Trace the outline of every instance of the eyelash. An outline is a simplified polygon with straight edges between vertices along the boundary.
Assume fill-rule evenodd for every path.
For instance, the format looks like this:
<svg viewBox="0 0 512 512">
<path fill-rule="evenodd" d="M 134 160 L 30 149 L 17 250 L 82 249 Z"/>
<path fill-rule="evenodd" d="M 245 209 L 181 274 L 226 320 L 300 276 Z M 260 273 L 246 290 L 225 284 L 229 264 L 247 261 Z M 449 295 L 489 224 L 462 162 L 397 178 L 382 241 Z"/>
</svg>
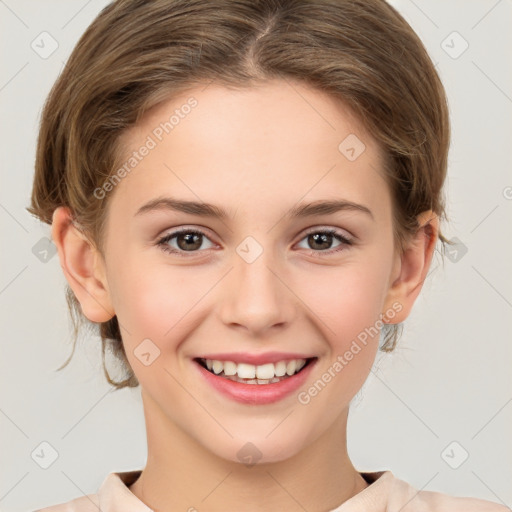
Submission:
<svg viewBox="0 0 512 512">
<path fill-rule="evenodd" d="M 305 233 L 304 237 L 301 240 L 312 234 L 326 234 L 331 235 L 339 241 L 341 242 L 341 245 L 334 249 L 324 250 L 315 250 L 309 249 L 309 254 L 315 257 L 322 257 L 325 255 L 331 255 L 346 249 L 349 246 L 353 245 L 353 241 L 347 238 L 335 229 L 329 228 L 324 229 L 320 228 L 314 228 Z M 156 244 L 162 251 L 182 257 L 191 257 L 186 255 L 187 251 L 177 250 L 169 247 L 168 242 L 177 236 L 184 233 L 200 235 L 208 238 L 205 232 L 192 228 L 181 228 L 165 235 L 156 242 Z M 189 251 L 192 253 L 202 251 Z"/>
</svg>

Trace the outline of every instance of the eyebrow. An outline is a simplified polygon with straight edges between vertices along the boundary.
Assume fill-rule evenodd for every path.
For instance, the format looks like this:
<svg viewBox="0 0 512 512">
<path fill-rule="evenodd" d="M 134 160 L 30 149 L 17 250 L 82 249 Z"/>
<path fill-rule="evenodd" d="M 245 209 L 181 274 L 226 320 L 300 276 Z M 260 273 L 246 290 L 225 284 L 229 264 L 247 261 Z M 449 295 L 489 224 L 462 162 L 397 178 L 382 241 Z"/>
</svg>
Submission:
<svg viewBox="0 0 512 512">
<path fill-rule="evenodd" d="M 205 217 L 209 217 L 222 219 L 226 220 L 229 216 L 228 212 L 221 207 L 208 203 L 184 200 L 168 197 L 159 197 L 148 202 L 139 208 L 135 214 L 135 216 L 158 210 L 171 210 Z M 366 213 L 374 220 L 374 217 L 370 209 L 363 205 L 343 199 L 337 200 L 318 200 L 310 203 L 297 205 L 291 208 L 284 216 L 288 218 L 301 218 L 335 213 L 339 211 L 356 211 Z"/>
</svg>

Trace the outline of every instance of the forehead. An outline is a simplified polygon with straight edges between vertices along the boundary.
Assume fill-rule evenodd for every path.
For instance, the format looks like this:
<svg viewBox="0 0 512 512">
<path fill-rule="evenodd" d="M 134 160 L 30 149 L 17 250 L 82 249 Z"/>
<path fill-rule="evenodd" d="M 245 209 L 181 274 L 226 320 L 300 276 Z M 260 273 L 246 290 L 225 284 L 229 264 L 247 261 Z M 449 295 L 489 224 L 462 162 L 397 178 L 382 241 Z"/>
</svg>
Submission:
<svg viewBox="0 0 512 512">
<path fill-rule="evenodd" d="M 123 142 L 132 143 L 151 133 L 158 143 L 181 136 L 187 137 L 190 144 L 209 144 L 218 151 L 226 147 L 226 135 L 234 142 L 244 142 L 245 149 L 249 150 L 262 142 L 274 144 L 267 146 L 267 152 L 277 149 L 284 150 L 291 146 L 300 146 L 305 138 L 311 146 L 325 145 L 325 147 L 337 149 L 339 142 L 350 133 L 357 134 L 373 150 L 380 151 L 357 117 L 344 102 L 314 87 L 293 79 L 274 79 L 249 87 L 231 88 L 215 83 L 207 84 L 193 88 L 155 106 L 148 111 L 140 122 L 122 136 Z"/>
<path fill-rule="evenodd" d="M 341 198 L 375 205 L 377 209 L 388 206 L 387 187 L 383 178 L 380 148 L 349 108 L 326 93 L 297 81 L 273 80 L 257 86 L 235 89 L 213 83 L 193 88 L 155 106 L 121 137 L 125 165 L 131 159 L 126 176 L 116 187 L 113 194 L 117 203 L 123 203 L 133 211 L 144 202 L 164 193 L 186 199 L 226 205 L 250 211 L 254 205 L 262 216 L 261 205 L 289 207 L 302 199 Z M 139 153 L 135 162 L 134 152 Z"/>
</svg>

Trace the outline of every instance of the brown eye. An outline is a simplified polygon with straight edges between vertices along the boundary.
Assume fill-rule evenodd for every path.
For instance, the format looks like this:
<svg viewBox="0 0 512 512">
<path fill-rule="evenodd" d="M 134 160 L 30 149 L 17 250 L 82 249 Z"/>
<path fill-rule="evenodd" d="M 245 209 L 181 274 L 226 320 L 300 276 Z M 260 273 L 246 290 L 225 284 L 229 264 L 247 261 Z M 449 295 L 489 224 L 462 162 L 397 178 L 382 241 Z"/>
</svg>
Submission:
<svg viewBox="0 0 512 512">
<path fill-rule="evenodd" d="M 310 249 L 311 253 L 323 253 L 330 254 L 338 252 L 353 244 L 353 242 L 336 230 L 332 229 L 321 230 L 321 228 L 308 232 L 303 240 L 306 240 L 307 245 L 306 249 Z M 340 243 L 332 249 L 332 243 L 337 240 Z"/>
<path fill-rule="evenodd" d="M 333 235 L 324 233 L 318 233 L 314 234 L 310 234 L 307 238 L 310 245 L 312 249 L 324 250 L 329 249 L 334 239 Z"/>
<path fill-rule="evenodd" d="M 157 245 L 166 252 L 182 256 L 186 252 L 194 253 L 195 252 L 203 252 L 199 250 L 203 244 L 204 240 L 209 240 L 204 232 L 193 229 L 185 228 L 167 234 L 157 242 Z M 175 246 L 169 243 L 175 239 Z"/>
<path fill-rule="evenodd" d="M 179 248 L 186 251 L 192 250 L 196 250 L 200 248 L 202 241 L 202 235 L 194 233 L 185 233 L 176 235 L 176 242 Z"/>
</svg>

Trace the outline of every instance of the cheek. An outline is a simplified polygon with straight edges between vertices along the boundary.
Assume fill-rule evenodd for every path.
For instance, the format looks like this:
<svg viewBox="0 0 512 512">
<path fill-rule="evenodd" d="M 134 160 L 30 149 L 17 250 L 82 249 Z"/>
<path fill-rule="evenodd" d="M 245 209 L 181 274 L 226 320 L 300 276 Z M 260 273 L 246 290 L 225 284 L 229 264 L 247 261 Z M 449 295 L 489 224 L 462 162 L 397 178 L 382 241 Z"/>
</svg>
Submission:
<svg viewBox="0 0 512 512">
<path fill-rule="evenodd" d="M 326 338 L 332 341 L 331 348 L 342 350 L 346 343 L 358 335 L 364 329 L 374 325 L 379 318 L 385 299 L 387 276 L 385 269 L 377 262 L 362 264 L 353 262 L 335 269 L 331 267 L 329 271 L 322 274 L 316 273 L 307 286 L 302 286 L 302 295 L 307 305 L 311 308 L 323 329 Z"/>
<path fill-rule="evenodd" d="M 365 381 L 372 366 L 377 352 L 382 324 L 380 315 L 383 311 L 388 273 L 388 263 L 377 252 L 360 259 L 356 257 L 337 268 L 330 267 L 328 272 L 323 269 L 321 273 L 316 273 L 307 286 L 302 286 L 301 293 L 304 301 L 313 313 L 316 325 L 321 331 L 321 335 L 327 340 L 325 358 L 321 371 L 323 383 L 332 390 L 324 394 L 323 402 L 333 391 L 341 403 L 352 398 Z M 324 385 L 320 382 L 319 389 Z"/>
<path fill-rule="evenodd" d="M 205 283 L 195 272 L 163 265 L 150 264 L 143 266 L 138 263 L 139 272 L 128 272 L 129 265 L 124 266 L 125 271 L 119 270 L 117 277 L 116 295 L 119 299 L 116 310 L 119 322 L 127 328 L 122 331 L 123 342 L 129 363 L 143 387 L 156 390 L 173 388 L 169 373 L 173 374 L 177 364 L 176 353 L 180 344 L 194 328 L 191 322 L 197 323 L 197 312 L 201 310 L 196 305 L 213 285 Z M 171 394 L 180 390 L 176 389 Z"/>
<path fill-rule="evenodd" d="M 317 286 L 310 288 L 307 303 L 316 314 L 316 324 L 321 331 L 321 336 L 326 340 L 324 356 L 319 364 L 316 379 L 309 388 L 303 389 L 298 397 L 299 403 L 305 406 L 312 415 L 322 417 L 322 422 L 316 427 L 320 430 L 335 420 L 342 410 L 346 408 L 367 379 L 374 362 L 379 343 L 381 326 L 379 320 L 383 302 L 381 288 L 378 282 L 381 275 L 378 271 L 360 270 L 344 268 L 323 281 L 325 287 L 320 286 L 323 280 L 316 280 Z"/>
<path fill-rule="evenodd" d="M 119 320 L 129 332 L 123 332 L 123 342 L 132 346 L 147 338 L 151 339 L 163 351 L 182 337 L 180 335 L 190 329 L 190 321 L 194 321 L 194 311 L 201 309 L 195 307 L 213 286 L 215 279 L 211 271 L 206 275 L 191 267 L 165 265 L 161 260 L 157 262 L 153 259 L 144 264 L 144 257 L 139 257 L 135 266 L 135 259 L 126 259 L 115 269 L 113 277 L 115 302 L 114 307 Z"/>
</svg>

